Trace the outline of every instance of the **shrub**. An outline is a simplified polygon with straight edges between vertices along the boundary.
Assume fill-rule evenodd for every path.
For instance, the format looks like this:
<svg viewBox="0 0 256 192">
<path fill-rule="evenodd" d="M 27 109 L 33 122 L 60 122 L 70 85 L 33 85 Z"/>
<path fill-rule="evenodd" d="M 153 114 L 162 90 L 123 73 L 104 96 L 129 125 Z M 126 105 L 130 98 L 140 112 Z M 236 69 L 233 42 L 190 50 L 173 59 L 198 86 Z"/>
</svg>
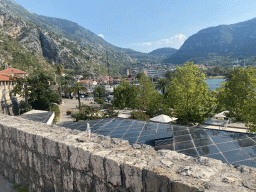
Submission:
<svg viewBox="0 0 256 192">
<path fill-rule="evenodd" d="M 150 119 L 149 115 L 148 115 L 142 111 L 140 110 L 138 111 L 132 111 L 131 113 L 131 117 L 129 118 L 135 119 L 147 121 Z"/>
<path fill-rule="evenodd" d="M 29 111 L 32 110 L 32 105 L 28 103 L 27 103 L 24 101 L 20 101 L 19 106 L 18 104 L 19 113 L 20 115 Z"/>
<path fill-rule="evenodd" d="M 50 111 L 55 112 L 55 116 L 53 120 L 53 124 L 56 124 L 57 122 L 58 117 L 59 119 L 60 114 L 60 110 L 58 106 L 59 105 L 53 104 L 51 107 Z"/>
<path fill-rule="evenodd" d="M 79 114 L 79 110 L 76 110 L 71 112 L 71 117 L 73 118 L 77 118 L 78 114 Z"/>
<path fill-rule="evenodd" d="M 109 106 L 106 111 L 103 115 L 105 117 L 117 117 L 118 116 L 118 112 L 116 112 L 114 111 L 115 107 L 113 106 Z"/>
<path fill-rule="evenodd" d="M 85 105 L 82 105 L 81 108 L 81 110 L 77 110 L 72 112 L 71 115 L 72 118 L 75 118 L 75 121 L 84 120 L 89 120 L 100 119 L 101 117 L 97 114 L 99 111 L 99 109 L 98 108 Z"/>
<path fill-rule="evenodd" d="M 103 99 L 94 98 L 96 99 L 93 100 L 99 104 L 103 105 L 105 103 Z"/>
<path fill-rule="evenodd" d="M 66 110 L 66 114 L 69 115 L 71 115 L 72 111 L 70 110 Z"/>
</svg>

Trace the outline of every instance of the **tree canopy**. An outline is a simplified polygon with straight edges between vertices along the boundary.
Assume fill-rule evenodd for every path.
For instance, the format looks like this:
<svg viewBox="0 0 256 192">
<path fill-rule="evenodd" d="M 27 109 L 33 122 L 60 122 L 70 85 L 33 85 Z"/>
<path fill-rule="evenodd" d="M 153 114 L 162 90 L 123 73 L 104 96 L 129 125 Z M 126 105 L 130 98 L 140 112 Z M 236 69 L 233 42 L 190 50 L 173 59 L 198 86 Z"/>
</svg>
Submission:
<svg viewBox="0 0 256 192">
<path fill-rule="evenodd" d="M 250 67 L 246 69 L 239 67 L 240 68 L 235 68 L 229 71 L 226 77 L 227 82 L 223 83 L 222 88 L 218 89 L 218 93 L 217 97 L 220 104 L 222 106 L 231 113 L 229 115 L 237 118 L 237 120 L 241 120 L 244 118 L 240 115 L 244 109 L 246 104 L 248 103 L 248 99 L 254 99 L 256 96 L 256 69 L 252 67 Z"/>
<path fill-rule="evenodd" d="M 81 82 L 77 82 L 74 84 L 73 91 L 78 94 L 78 105 L 80 110 L 81 108 L 80 93 L 82 92 L 86 92 L 87 91 L 86 86 L 85 88 Z"/>
<path fill-rule="evenodd" d="M 17 82 L 12 92 L 14 94 L 18 94 L 24 97 L 27 95 L 28 99 L 28 103 L 32 105 L 33 109 L 44 110 L 48 110 L 51 104 L 54 103 L 59 103 L 59 95 L 50 89 L 50 82 L 52 79 L 44 73 L 40 71 L 40 73 L 31 76 L 24 79 L 20 78 L 17 78 L 16 81 Z"/>
<path fill-rule="evenodd" d="M 182 124 L 187 124 L 190 122 L 197 123 L 195 122 L 200 122 L 206 118 L 212 110 L 215 104 L 210 103 L 211 97 L 208 87 L 205 81 L 205 76 L 198 67 L 191 63 L 187 62 L 183 67 L 177 67 L 175 72 L 175 76 L 172 81 L 167 91 L 167 100 L 166 102 L 169 108 L 174 108 L 176 116 Z"/>
<path fill-rule="evenodd" d="M 135 108 L 136 99 L 138 91 L 138 89 L 136 86 L 132 85 L 124 80 L 115 88 L 114 89 L 114 96 L 113 105 L 121 109 L 123 109 L 126 107 L 131 108 Z"/>
<path fill-rule="evenodd" d="M 253 67 L 249 67 L 246 69 L 240 67 L 236 68 L 230 70 L 226 76 L 226 82 L 222 84 L 222 87 L 218 89 L 217 100 L 218 98 L 219 105 L 224 107 L 224 109 L 229 111 L 229 116 L 234 117 L 239 121 L 244 121 L 251 131 L 256 131 L 256 112 L 255 108 L 256 104 L 256 69 Z"/>
</svg>

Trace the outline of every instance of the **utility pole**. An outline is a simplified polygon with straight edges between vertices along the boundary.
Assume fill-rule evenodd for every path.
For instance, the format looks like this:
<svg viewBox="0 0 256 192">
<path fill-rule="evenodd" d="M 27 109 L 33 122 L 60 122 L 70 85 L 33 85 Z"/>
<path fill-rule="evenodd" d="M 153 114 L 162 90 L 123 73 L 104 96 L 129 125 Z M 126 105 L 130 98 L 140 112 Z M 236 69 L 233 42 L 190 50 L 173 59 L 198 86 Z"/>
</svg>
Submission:
<svg viewBox="0 0 256 192">
<path fill-rule="evenodd" d="M 109 68 L 110 65 L 108 61 L 108 52 L 106 50 L 106 61 L 108 69 L 109 83 L 109 87 L 110 85 L 110 81 Z"/>
</svg>

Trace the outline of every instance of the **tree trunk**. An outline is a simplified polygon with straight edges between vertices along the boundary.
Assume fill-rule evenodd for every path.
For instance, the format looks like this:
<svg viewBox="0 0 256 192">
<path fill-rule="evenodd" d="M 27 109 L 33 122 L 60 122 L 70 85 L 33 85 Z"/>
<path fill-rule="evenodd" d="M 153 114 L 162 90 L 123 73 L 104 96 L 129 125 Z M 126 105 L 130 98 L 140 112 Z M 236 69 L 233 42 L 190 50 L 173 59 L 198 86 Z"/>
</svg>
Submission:
<svg viewBox="0 0 256 192">
<path fill-rule="evenodd" d="M 28 104 L 28 94 L 27 85 L 24 85 L 25 97 L 25 103 Z"/>
<path fill-rule="evenodd" d="M 59 84 L 60 88 L 59 86 L 60 90 L 60 103 L 62 103 L 62 94 L 61 81 L 61 74 L 60 77 L 60 86 Z"/>
<path fill-rule="evenodd" d="M 79 110 L 81 110 L 81 105 L 80 98 L 80 94 L 79 89 L 77 93 L 78 93 L 78 100 Z"/>
</svg>

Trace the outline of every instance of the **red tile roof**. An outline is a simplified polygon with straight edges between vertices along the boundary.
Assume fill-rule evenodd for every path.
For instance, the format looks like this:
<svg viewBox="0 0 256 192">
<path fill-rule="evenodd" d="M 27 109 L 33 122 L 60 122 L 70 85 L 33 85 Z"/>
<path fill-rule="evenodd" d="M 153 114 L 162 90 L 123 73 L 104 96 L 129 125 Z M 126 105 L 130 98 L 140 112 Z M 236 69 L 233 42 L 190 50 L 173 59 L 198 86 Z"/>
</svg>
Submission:
<svg viewBox="0 0 256 192">
<path fill-rule="evenodd" d="M 10 79 L 8 75 L 4 74 L 1 74 L 0 72 L 0 81 L 10 81 Z"/>
<path fill-rule="evenodd" d="M 0 73 L 5 74 L 10 74 L 8 75 L 13 74 L 27 74 L 27 73 L 18 69 L 14 68 L 10 68 L 0 71 Z"/>
</svg>

